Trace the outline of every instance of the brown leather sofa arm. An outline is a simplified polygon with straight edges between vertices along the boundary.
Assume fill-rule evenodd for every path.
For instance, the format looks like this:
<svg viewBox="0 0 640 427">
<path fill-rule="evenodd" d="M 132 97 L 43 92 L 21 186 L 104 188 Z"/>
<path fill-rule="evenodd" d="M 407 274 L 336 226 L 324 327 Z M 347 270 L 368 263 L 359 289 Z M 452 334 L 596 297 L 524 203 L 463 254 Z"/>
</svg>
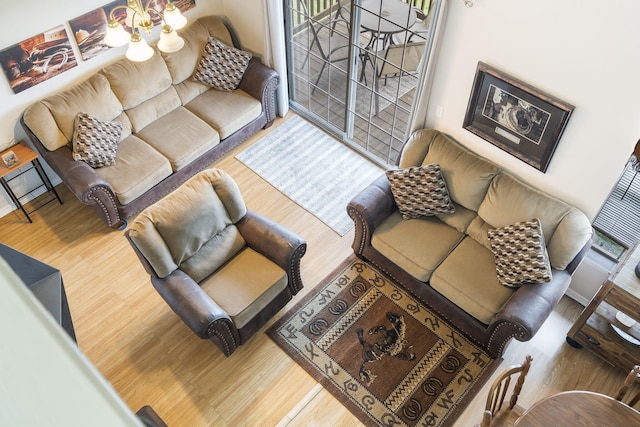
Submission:
<svg viewBox="0 0 640 427">
<path fill-rule="evenodd" d="M 220 349 L 227 355 L 232 353 L 240 343 L 238 333 L 228 314 L 213 301 L 197 283 L 185 273 L 179 269 L 162 279 L 152 275 L 151 282 L 157 291 L 172 309 L 189 327 L 195 334 L 204 339 L 209 339 L 215 336 L 224 345 Z"/>
<path fill-rule="evenodd" d="M 120 225 L 121 219 L 119 215 L 116 196 L 108 182 L 103 179 L 94 169 L 84 162 L 73 160 L 71 149 L 65 145 L 53 151 L 48 151 L 21 118 L 21 124 L 32 143 L 44 160 L 61 179 L 74 195 L 83 203 L 91 206 L 104 222 L 111 227 Z"/>
<path fill-rule="evenodd" d="M 306 251 L 307 244 L 301 237 L 272 220 L 262 215 L 252 211 L 248 211 L 244 218 L 236 224 L 248 246 L 268 258 L 286 271 L 288 276 L 288 284 L 293 295 L 297 294 L 303 287 L 300 271 L 300 261 Z"/>
<path fill-rule="evenodd" d="M 251 60 L 246 70 L 240 83 L 239 88 L 243 90 L 255 98 L 261 101 L 263 109 L 266 115 L 267 121 L 265 128 L 269 127 L 275 119 L 276 115 L 276 99 L 275 92 L 279 83 L 279 76 L 276 71 L 261 63 L 259 59 L 254 57 Z"/>
<path fill-rule="evenodd" d="M 545 283 L 528 285 L 524 285 L 519 288 L 496 315 L 489 329 L 493 329 L 489 343 L 489 351 L 497 351 L 500 355 L 505 345 L 512 337 L 522 341 L 530 340 L 540 328 L 563 296 L 570 284 L 571 276 L 566 270 L 558 270 L 552 269 L 552 281 Z"/>
<path fill-rule="evenodd" d="M 391 192 L 389 182 L 386 176 L 382 175 L 351 200 L 347 206 L 347 211 L 349 215 L 353 220 L 355 225 L 355 230 L 354 241 L 352 245 L 354 251 L 357 255 L 361 255 L 365 247 L 370 245 L 372 234 L 376 227 L 380 224 L 397 209 L 393 196 Z"/>
</svg>

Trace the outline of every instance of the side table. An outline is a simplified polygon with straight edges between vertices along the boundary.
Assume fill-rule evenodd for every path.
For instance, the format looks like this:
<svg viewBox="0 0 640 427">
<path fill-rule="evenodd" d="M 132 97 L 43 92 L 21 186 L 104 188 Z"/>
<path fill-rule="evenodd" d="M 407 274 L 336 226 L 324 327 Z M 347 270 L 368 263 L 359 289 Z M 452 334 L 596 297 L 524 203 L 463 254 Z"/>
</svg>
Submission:
<svg viewBox="0 0 640 427">
<path fill-rule="evenodd" d="M 567 342 L 571 345 L 579 348 L 584 347 L 611 364 L 620 368 L 627 372 L 635 365 L 640 363 L 640 280 L 635 273 L 635 267 L 640 261 L 640 245 L 629 250 L 628 254 L 603 284 L 571 328 L 567 335 Z"/>
<path fill-rule="evenodd" d="M 19 207 L 31 224 L 32 221 L 29 214 L 43 206 L 57 199 L 60 204 L 63 203 L 60 197 L 51 183 L 39 161 L 37 153 L 30 149 L 24 141 L 23 141 L 2 152 L 0 156 L 4 155 L 7 151 L 13 151 L 19 160 L 17 164 L 9 168 L 0 160 L 0 183 L 18 209 Z M 40 179 L 41 183 L 23 194 L 19 196 L 15 194 L 9 183 L 32 169 L 35 169 Z M 27 211 L 21 202 L 22 199 L 43 187 L 45 187 L 47 191 L 53 195 L 50 199 L 44 202 L 31 211 Z M 29 163 L 30 167 L 8 178 L 11 173 L 18 170 Z"/>
</svg>

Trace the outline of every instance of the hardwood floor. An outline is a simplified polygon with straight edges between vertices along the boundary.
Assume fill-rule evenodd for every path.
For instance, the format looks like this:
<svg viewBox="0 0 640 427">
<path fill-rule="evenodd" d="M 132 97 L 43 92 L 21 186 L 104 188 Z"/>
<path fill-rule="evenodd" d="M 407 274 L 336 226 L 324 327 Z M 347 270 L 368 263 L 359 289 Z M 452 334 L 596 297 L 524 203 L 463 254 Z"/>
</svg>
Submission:
<svg viewBox="0 0 640 427">
<path fill-rule="evenodd" d="M 261 331 L 230 358 L 225 358 L 212 343 L 199 339 L 182 323 L 157 294 L 121 231 L 109 230 L 87 206 L 83 205 L 61 184 L 58 188 L 64 202 L 63 206 L 51 203 L 32 215 L 34 223 L 30 224 L 16 211 L 0 219 L 0 234 L 2 242 L 61 270 L 67 292 L 80 350 L 90 359 L 134 412 L 147 403 L 171 426 L 352 426 L 361 424 L 333 396 L 328 393 Z M 501 367 L 520 362 L 530 353 L 534 360 L 518 403 L 526 408 L 542 397 L 562 390 L 583 389 L 613 394 L 626 375 L 583 350 L 577 350 L 564 343 L 565 335 L 582 307 L 565 297 L 533 340 L 526 343 L 514 342 L 508 347 Z M 237 181 L 249 208 L 267 215 L 303 236 L 308 241 L 308 251 L 302 260 L 302 275 L 305 287 L 287 308 L 312 289 L 350 254 L 353 231 L 342 237 L 277 191 L 234 158 L 235 154 L 252 144 L 272 128 L 256 135 L 214 165 L 228 172 Z M 480 420 L 490 380 L 458 420 L 455 426 L 471 426 Z"/>
</svg>

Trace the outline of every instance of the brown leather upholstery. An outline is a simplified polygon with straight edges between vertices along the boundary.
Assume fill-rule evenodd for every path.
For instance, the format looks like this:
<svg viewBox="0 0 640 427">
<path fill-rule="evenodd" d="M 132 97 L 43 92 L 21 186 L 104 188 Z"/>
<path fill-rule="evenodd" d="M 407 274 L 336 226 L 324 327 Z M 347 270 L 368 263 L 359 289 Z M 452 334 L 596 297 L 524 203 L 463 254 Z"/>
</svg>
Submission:
<svg viewBox="0 0 640 427">
<path fill-rule="evenodd" d="M 306 250 L 306 242 L 294 233 L 260 214 L 247 210 L 234 182 L 223 170 L 209 169 L 199 173 L 164 199 L 144 210 L 132 223 L 125 235 L 145 269 L 150 275 L 153 286 L 171 308 L 196 335 L 203 339 L 210 339 L 228 356 L 248 340 L 304 287 L 300 275 L 300 261 Z M 205 277 L 198 282 L 183 270 L 201 271 Z M 241 283 L 244 277 L 254 277 L 258 283 Z M 179 267 L 170 272 L 165 267 L 174 263 Z M 202 203 L 203 193 L 212 203 Z M 205 267 L 210 259 L 212 264 L 209 272 Z M 221 209 L 210 208 L 223 205 Z"/>
</svg>

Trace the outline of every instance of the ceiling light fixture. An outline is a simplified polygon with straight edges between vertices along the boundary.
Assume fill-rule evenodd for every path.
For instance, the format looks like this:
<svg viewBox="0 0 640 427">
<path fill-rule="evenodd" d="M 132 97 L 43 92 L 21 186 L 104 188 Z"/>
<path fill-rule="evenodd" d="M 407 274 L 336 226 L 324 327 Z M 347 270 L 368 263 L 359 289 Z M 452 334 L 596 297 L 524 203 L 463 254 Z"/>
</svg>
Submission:
<svg viewBox="0 0 640 427">
<path fill-rule="evenodd" d="M 150 7 L 151 0 L 144 7 L 141 0 L 128 0 L 128 4 L 114 7 L 111 11 L 104 41 L 109 47 L 118 47 L 130 43 L 125 57 L 133 61 L 145 61 L 153 56 L 154 51 L 140 35 L 140 29 L 144 30 L 147 34 L 151 34 L 154 25 L 150 14 L 154 14 L 162 19 L 163 24 L 158 47 L 161 51 L 169 53 L 180 50 L 184 45 L 184 40 L 175 31 L 185 27 L 187 20 L 172 1 L 168 1 L 162 14 L 154 8 Z M 125 24 L 129 27 L 131 34 L 116 20 L 114 12 L 119 9 L 126 9 L 126 15 Z"/>
</svg>

